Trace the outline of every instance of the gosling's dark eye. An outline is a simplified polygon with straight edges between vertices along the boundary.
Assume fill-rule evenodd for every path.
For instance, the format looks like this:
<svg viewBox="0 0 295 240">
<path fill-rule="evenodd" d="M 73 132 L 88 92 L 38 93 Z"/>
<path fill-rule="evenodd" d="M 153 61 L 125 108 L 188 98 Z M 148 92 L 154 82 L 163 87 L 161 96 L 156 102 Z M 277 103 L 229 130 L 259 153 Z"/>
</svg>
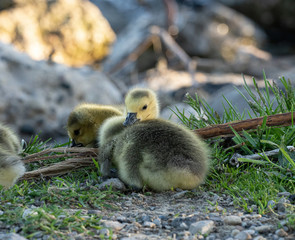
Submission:
<svg viewBox="0 0 295 240">
<path fill-rule="evenodd" d="M 76 135 L 76 136 L 80 134 L 80 130 L 78 129 L 79 130 L 74 130 L 74 135 Z"/>
<path fill-rule="evenodd" d="M 146 110 L 147 109 L 147 105 L 144 105 L 142 108 L 142 110 Z"/>
</svg>

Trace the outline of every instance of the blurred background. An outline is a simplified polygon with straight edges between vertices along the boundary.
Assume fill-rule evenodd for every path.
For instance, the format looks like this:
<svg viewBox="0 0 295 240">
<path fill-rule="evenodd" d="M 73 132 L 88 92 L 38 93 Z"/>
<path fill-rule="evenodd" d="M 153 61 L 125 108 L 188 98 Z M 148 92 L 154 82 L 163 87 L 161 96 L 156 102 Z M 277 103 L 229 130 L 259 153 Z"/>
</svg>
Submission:
<svg viewBox="0 0 295 240">
<path fill-rule="evenodd" d="M 263 88 L 263 70 L 268 79 L 278 80 L 282 76 L 295 80 L 295 3 L 291 0 L 267 0 L 263 1 L 247 0 L 122 0 L 0 0 L 0 120 L 13 128 L 21 137 L 28 141 L 32 135 L 39 134 L 44 141 L 50 138 L 58 142 L 64 142 L 68 140 L 65 127 L 68 115 L 78 103 L 89 102 L 104 104 L 121 104 L 128 89 L 135 86 L 150 87 L 159 93 L 161 104 L 161 117 L 177 121 L 177 117 L 173 116 L 171 109 L 185 109 L 187 115 L 194 111 L 183 101 L 187 92 L 193 96 L 197 94 L 207 100 L 216 111 L 222 114 L 223 95 L 236 104 L 241 113 L 247 105 L 239 94 L 234 90 L 234 86 L 243 91 L 243 73 L 246 82 L 251 85 L 253 76 Z"/>
</svg>

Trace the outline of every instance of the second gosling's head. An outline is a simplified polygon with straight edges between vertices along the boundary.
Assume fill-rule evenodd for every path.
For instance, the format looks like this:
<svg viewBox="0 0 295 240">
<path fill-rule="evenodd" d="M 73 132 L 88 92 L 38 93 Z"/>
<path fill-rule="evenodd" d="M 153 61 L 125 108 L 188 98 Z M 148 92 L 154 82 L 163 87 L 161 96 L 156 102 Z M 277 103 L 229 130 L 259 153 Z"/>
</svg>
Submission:
<svg viewBox="0 0 295 240">
<path fill-rule="evenodd" d="M 84 112 L 84 114 L 79 111 L 75 112 L 72 112 L 68 118 L 67 129 L 69 137 L 72 139 L 72 146 L 83 146 L 85 147 L 89 145 L 90 146 L 95 145 L 96 133 L 95 127 L 93 122 L 91 122 L 91 119 L 86 112 L 86 115 Z"/>
<path fill-rule="evenodd" d="M 125 105 L 127 114 L 126 118 L 124 122 L 124 126 L 128 126 L 133 124 L 139 121 L 143 121 L 157 118 L 159 114 L 159 107 L 158 100 L 156 95 L 153 91 L 149 89 L 139 88 L 135 88 L 127 93 L 125 100 Z"/>
</svg>

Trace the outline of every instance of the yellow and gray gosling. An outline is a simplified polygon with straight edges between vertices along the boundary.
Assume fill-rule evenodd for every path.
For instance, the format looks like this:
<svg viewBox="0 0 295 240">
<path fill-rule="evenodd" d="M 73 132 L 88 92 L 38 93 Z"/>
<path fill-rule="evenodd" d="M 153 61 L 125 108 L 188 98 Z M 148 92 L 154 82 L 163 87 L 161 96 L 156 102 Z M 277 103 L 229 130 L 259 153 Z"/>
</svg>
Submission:
<svg viewBox="0 0 295 240">
<path fill-rule="evenodd" d="M 137 88 L 130 91 L 125 98 L 126 114 L 126 118 L 120 117 L 114 117 L 106 120 L 99 130 L 99 138 L 100 152 L 99 161 L 101 165 L 102 174 L 106 177 L 109 173 L 111 161 L 118 169 L 119 178 L 126 184 L 136 189 L 140 189 L 146 186 L 156 191 L 163 191 L 177 188 L 186 189 L 193 189 L 203 182 L 206 176 L 209 165 L 209 151 L 205 143 L 191 131 L 184 127 L 165 120 L 157 119 L 159 112 L 159 107 L 157 98 L 155 93 L 148 89 L 143 89 Z"/>
<path fill-rule="evenodd" d="M 115 116 L 121 116 L 122 112 L 116 108 L 112 106 L 110 106 L 95 104 L 84 103 L 77 106 L 70 114 L 68 118 L 67 125 L 67 129 L 70 139 L 72 139 L 72 146 L 95 147 L 97 146 L 97 133 L 99 128 L 105 119 Z"/>
<path fill-rule="evenodd" d="M 20 158 L 19 153 L 21 148 L 19 139 L 13 132 L 13 131 L 4 125 L 0 124 L 0 185 L 1 185 L 7 188 L 12 187 L 19 178 L 24 175 L 25 171 L 24 165 Z"/>
</svg>

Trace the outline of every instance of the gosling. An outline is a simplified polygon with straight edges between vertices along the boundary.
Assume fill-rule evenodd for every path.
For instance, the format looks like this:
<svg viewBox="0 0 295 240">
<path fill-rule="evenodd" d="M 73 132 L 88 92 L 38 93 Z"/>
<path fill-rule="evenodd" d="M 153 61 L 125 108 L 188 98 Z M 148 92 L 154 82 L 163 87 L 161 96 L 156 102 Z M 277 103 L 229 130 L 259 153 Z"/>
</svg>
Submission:
<svg viewBox="0 0 295 240">
<path fill-rule="evenodd" d="M 0 184 L 6 188 L 12 187 L 20 177 L 24 175 L 25 171 L 25 167 L 18 154 L 19 154 L 21 148 L 19 139 L 13 132 L 13 131 L 4 125 L 0 124 Z"/>
<path fill-rule="evenodd" d="M 97 147 L 97 133 L 99 128 L 105 119 L 110 118 L 108 117 L 119 116 L 123 113 L 115 107 L 96 104 L 91 104 L 85 103 L 77 106 L 70 114 L 68 118 L 67 125 L 67 131 L 69 136 L 72 141 L 72 147 L 76 146 L 87 147 Z"/>
<path fill-rule="evenodd" d="M 130 91 L 125 98 L 126 118 L 122 117 L 114 117 L 107 120 L 100 128 L 99 135 L 100 154 L 99 159 L 103 176 L 107 176 L 110 171 L 110 161 L 117 167 L 119 176 L 122 181 L 134 189 L 141 189 L 146 186 L 156 191 L 163 191 L 177 188 L 186 189 L 193 189 L 203 182 L 208 171 L 209 165 L 209 151 L 205 143 L 196 135 L 191 131 L 184 127 L 165 120 L 157 119 L 159 114 L 159 106 L 156 94 L 152 90 L 136 88 Z"/>
</svg>

